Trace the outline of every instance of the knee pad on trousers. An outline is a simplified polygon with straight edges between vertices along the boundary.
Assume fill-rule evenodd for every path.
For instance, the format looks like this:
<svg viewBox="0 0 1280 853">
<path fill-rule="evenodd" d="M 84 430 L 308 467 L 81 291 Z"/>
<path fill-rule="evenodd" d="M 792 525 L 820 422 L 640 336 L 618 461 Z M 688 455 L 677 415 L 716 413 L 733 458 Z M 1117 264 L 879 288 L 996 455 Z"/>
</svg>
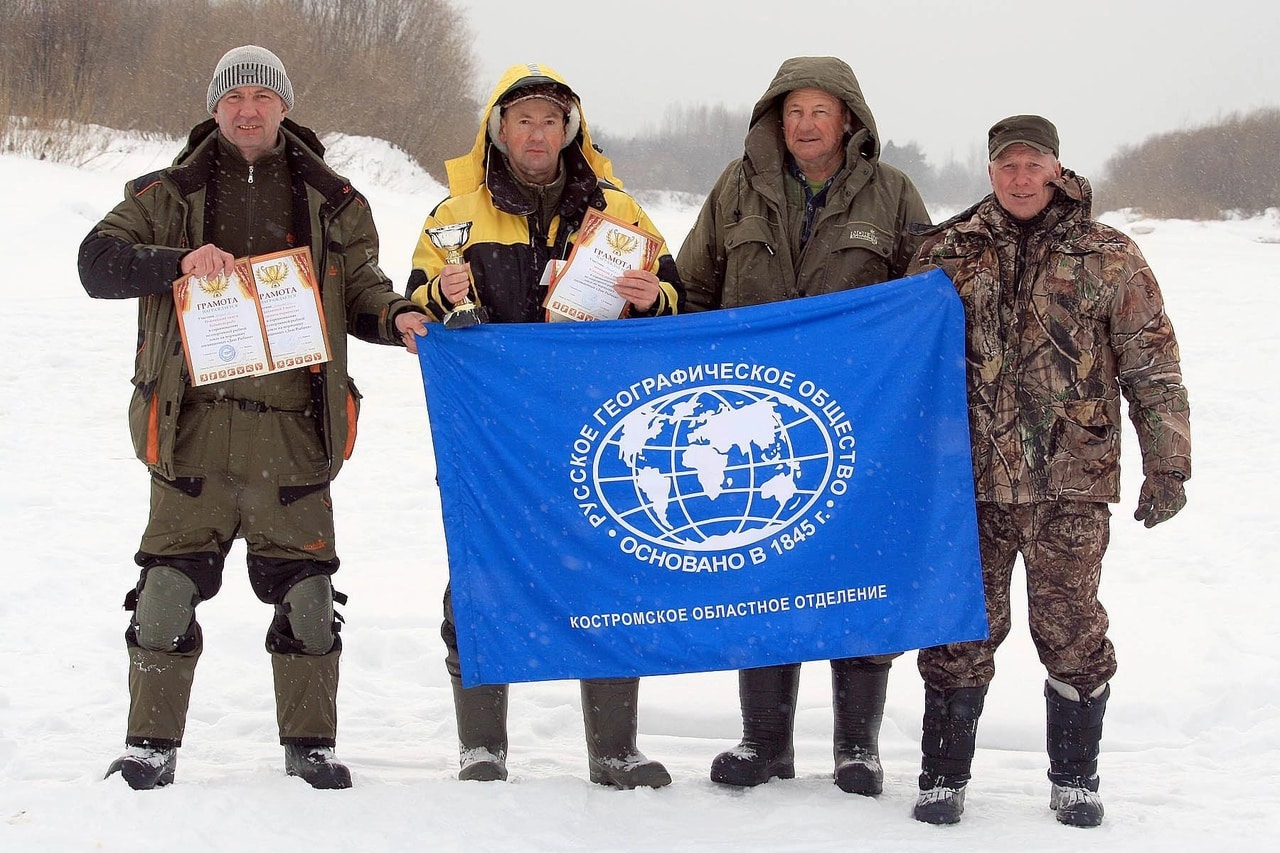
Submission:
<svg viewBox="0 0 1280 853">
<path fill-rule="evenodd" d="M 167 652 L 176 650 L 181 640 L 191 631 L 195 604 L 198 599 L 196 584 L 184 573 L 170 566 L 155 566 L 149 570 L 139 595 L 135 614 L 137 642 L 141 647 L 152 651 Z"/>
<path fill-rule="evenodd" d="M 335 641 L 334 626 L 334 594 L 330 579 L 324 575 L 313 575 L 293 585 L 284 596 L 285 612 L 293 638 L 299 642 L 301 653 L 311 655 L 324 655 L 332 649 Z"/>
</svg>

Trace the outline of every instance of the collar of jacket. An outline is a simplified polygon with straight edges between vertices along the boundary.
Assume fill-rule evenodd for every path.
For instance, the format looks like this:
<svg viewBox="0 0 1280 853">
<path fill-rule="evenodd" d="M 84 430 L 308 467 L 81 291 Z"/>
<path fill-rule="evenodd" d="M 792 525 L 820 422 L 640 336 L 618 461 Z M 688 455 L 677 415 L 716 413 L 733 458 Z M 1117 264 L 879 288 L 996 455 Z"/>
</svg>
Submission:
<svg viewBox="0 0 1280 853">
<path fill-rule="evenodd" d="M 285 154 L 293 180 L 311 187 L 325 199 L 329 208 L 336 209 L 347 202 L 354 195 L 349 181 L 332 170 L 323 159 L 324 146 L 312 130 L 285 118 L 281 125 Z M 216 162 L 218 151 L 216 121 L 211 118 L 202 122 L 190 131 L 186 145 L 167 172 L 184 195 L 190 195 L 207 185 Z"/>
<path fill-rule="evenodd" d="M 566 179 L 558 210 L 562 220 L 572 223 L 576 229 L 589 205 L 604 210 L 605 202 L 599 179 L 577 144 L 571 144 L 561 153 L 561 167 L 566 171 Z M 486 167 L 485 184 L 497 209 L 513 215 L 528 216 L 536 211 L 536 205 L 525 195 L 511 171 L 506 157 L 493 146 L 489 146 Z"/>
<path fill-rule="evenodd" d="M 232 143 L 220 134 L 213 134 L 213 138 L 220 152 L 220 156 L 229 158 L 241 167 L 247 168 L 251 165 L 256 169 L 262 166 L 284 161 L 286 156 L 286 143 L 282 134 L 277 143 L 271 150 L 264 153 L 251 164 L 246 161 L 239 149 Z"/>
<path fill-rule="evenodd" d="M 1060 231 L 1076 223 L 1086 222 L 1091 219 L 1092 189 L 1088 180 L 1068 169 L 1063 168 L 1061 177 L 1052 183 L 1058 189 L 1044 213 L 1043 230 L 1047 232 Z M 973 205 L 942 222 L 931 226 L 912 225 L 908 229 L 911 234 L 918 236 L 937 234 L 950 229 L 964 230 L 975 230 L 979 223 L 985 223 L 986 227 L 1016 230 L 1017 224 L 999 204 L 992 192 Z"/>
<path fill-rule="evenodd" d="M 785 184 L 787 154 L 779 120 L 767 116 L 749 128 L 744 145 L 743 171 L 753 189 L 765 196 L 772 198 L 779 207 L 785 206 Z M 836 175 L 835 180 L 828 189 L 828 204 L 839 195 L 844 198 L 856 193 L 870 180 L 874 168 L 872 163 L 860 153 L 871 137 L 867 128 L 860 128 L 848 136 L 846 141 L 844 166 Z"/>
</svg>

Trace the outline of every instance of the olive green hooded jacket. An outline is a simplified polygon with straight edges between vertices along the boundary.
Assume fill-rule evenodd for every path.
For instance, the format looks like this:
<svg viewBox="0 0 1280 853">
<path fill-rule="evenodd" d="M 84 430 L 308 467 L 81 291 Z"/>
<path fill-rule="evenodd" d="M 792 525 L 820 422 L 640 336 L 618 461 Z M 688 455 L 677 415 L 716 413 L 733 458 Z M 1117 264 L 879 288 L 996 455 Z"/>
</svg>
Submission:
<svg viewBox="0 0 1280 853">
<path fill-rule="evenodd" d="M 136 454 L 154 474 L 173 480 L 175 440 L 183 396 L 190 384 L 172 292 L 182 256 L 210 240 L 203 229 L 207 185 L 217 162 L 218 136 L 214 120 L 207 120 L 192 130 L 187 145 L 171 166 L 128 182 L 124 198 L 86 237 L 79 250 L 79 272 L 86 291 L 94 298 L 138 298 L 138 333 L 129 421 Z M 391 282 L 378 266 L 378 237 L 366 199 L 322 161 L 323 147 L 312 131 L 285 118 L 281 128 L 293 182 L 298 245 L 309 245 L 320 285 L 332 360 L 313 369 L 312 388 L 332 480 L 353 450 L 360 395 L 347 373 L 346 333 L 374 343 L 401 344 L 393 322 L 399 312 L 420 310 L 395 292 Z"/>
<path fill-rule="evenodd" d="M 908 226 L 931 222 L 917 189 L 905 174 L 879 160 L 881 139 L 853 71 L 841 60 L 829 57 L 801 57 L 786 60 L 753 111 L 742 158 L 729 164 L 711 190 L 676 260 L 686 287 L 689 311 L 729 308 L 829 293 L 903 277 L 918 241 L 907 234 Z M 827 202 L 815 218 L 812 235 L 796 257 L 794 240 L 787 232 L 786 151 L 781 124 L 781 104 L 790 90 L 816 87 L 841 98 L 853 115 L 851 134 L 847 134 L 845 165 L 828 191 Z"/>
</svg>

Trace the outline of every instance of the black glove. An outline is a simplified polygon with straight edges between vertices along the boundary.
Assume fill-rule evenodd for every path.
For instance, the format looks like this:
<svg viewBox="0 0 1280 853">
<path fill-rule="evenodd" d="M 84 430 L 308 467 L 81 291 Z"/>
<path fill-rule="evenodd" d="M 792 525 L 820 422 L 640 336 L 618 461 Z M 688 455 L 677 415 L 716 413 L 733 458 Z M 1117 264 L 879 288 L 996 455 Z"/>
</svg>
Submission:
<svg viewBox="0 0 1280 853">
<path fill-rule="evenodd" d="M 1183 480 L 1186 478 L 1179 472 L 1158 472 L 1147 475 L 1141 489 L 1137 508 L 1134 514 L 1135 520 L 1143 521 L 1146 528 L 1150 528 L 1173 517 L 1186 505 L 1186 498 Z"/>
</svg>

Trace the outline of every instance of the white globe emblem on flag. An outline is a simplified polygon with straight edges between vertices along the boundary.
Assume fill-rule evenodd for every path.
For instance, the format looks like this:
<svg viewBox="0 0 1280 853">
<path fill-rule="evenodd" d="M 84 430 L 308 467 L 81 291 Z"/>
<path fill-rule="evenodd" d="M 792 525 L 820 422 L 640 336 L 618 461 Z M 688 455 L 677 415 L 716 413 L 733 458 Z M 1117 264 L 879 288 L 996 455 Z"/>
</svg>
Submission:
<svg viewBox="0 0 1280 853">
<path fill-rule="evenodd" d="M 596 491 L 606 512 L 619 524 L 638 537 L 661 546 L 701 552 L 727 550 L 753 544 L 789 528 L 826 492 L 834 467 L 833 441 L 820 415 L 803 402 L 772 389 L 743 385 L 717 385 L 685 389 L 649 401 L 621 417 L 599 442 L 592 467 Z"/>
</svg>

